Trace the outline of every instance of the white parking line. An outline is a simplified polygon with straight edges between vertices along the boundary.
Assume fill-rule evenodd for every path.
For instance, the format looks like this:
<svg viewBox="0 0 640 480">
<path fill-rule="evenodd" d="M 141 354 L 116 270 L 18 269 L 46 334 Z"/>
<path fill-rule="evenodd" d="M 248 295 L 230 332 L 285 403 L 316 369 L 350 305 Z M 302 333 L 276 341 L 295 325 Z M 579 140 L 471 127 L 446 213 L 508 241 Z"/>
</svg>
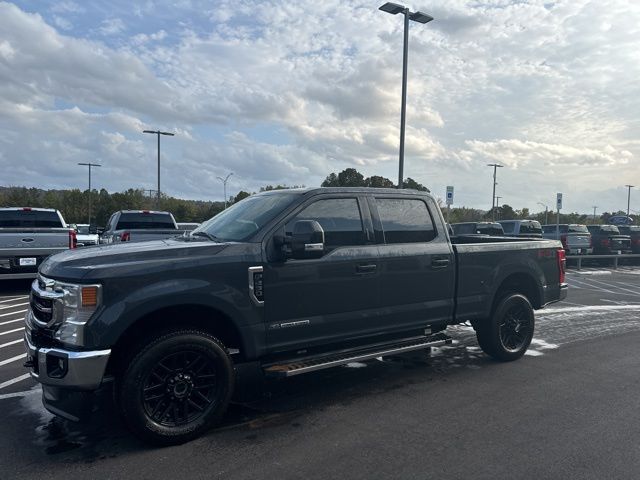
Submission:
<svg viewBox="0 0 640 480">
<path fill-rule="evenodd" d="M 0 344 L 0 348 L 2 348 L 17 344 L 23 342 L 23 339 L 19 339 L 17 340 L 16 340 L 2 344 Z"/>
<path fill-rule="evenodd" d="M 18 329 L 11 330 L 4 332 L 0 332 L 0 336 L 3 335 L 5 335 L 16 332 L 23 330 L 24 330 L 24 327 L 20 327 L 22 328 L 16 328 Z"/>
<path fill-rule="evenodd" d="M 3 366 L 26 358 L 26 353 L 23 353 L 19 355 L 2 361 L 0 361 L 0 366 Z"/>
<path fill-rule="evenodd" d="M 42 392 L 40 388 L 37 389 L 6 394 L 0 394 L 0 400 L 6 399 L 10 398 L 23 397 L 33 394 Z"/>
<path fill-rule="evenodd" d="M 0 389 L 2 389 L 19 382 L 26 379 L 30 377 L 30 373 L 26 373 L 28 374 L 25 374 L 7 381 L 0 383 Z"/>
<path fill-rule="evenodd" d="M 29 297 L 27 296 L 17 296 L 14 298 L 9 298 L 1 300 L 0 299 L 0 304 L 2 304 L 25 299 Z"/>
<path fill-rule="evenodd" d="M 0 306 L 0 310 L 5 310 L 21 306 L 29 305 L 29 302 L 26 302 L 17 304 L 13 305 L 10 305 Z"/>
<path fill-rule="evenodd" d="M 26 313 L 27 311 L 27 309 L 26 309 L 14 312 L 7 313 L 1 314 L 0 313 L 0 317 L 3 317 L 17 314 Z"/>
<path fill-rule="evenodd" d="M 536 315 L 543 316 L 547 314 L 569 313 L 593 311 L 593 312 L 602 311 L 631 310 L 635 310 L 640 311 L 640 305 L 630 305 L 590 305 L 579 307 L 553 308 L 540 310 Z"/>
<path fill-rule="evenodd" d="M 21 322 L 19 321 L 24 321 L 23 317 L 18 319 L 10 320 L 8 321 L 0 322 L 0 326 L 6 325 L 12 323 Z"/>
</svg>

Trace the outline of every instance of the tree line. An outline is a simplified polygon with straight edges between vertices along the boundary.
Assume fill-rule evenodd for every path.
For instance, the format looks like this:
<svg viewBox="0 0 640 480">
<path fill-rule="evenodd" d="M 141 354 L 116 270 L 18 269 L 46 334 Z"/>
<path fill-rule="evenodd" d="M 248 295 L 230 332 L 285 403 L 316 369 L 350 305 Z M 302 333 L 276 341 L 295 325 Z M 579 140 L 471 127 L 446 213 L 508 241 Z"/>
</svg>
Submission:
<svg viewBox="0 0 640 480">
<path fill-rule="evenodd" d="M 224 201 L 209 201 L 187 200 L 161 194 L 159 205 L 156 196 L 147 196 L 145 189 L 131 189 L 121 192 L 109 193 L 106 189 L 87 191 L 77 189 L 67 190 L 44 190 L 36 188 L 16 187 L 0 187 L 0 207 L 16 206 L 42 208 L 52 208 L 60 210 L 68 223 L 87 223 L 89 214 L 89 201 L 92 206 L 92 223 L 103 227 L 112 213 L 119 210 L 163 210 L 172 212 L 178 222 L 202 222 L 216 215 L 224 209 Z M 320 185 L 324 187 L 356 187 L 395 188 L 396 186 L 390 179 L 375 175 L 366 177 L 354 168 L 348 168 L 340 172 L 329 174 Z M 494 218 L 492 211 L 464 207 L 454 207 L 447 212 L 441 198 L 437 201 L 448 217 L 449 223 L 480 221 L 488 221 Z M 495 207 L 495 219 L 530 219 L 537 220 L 542 224 L 546 223 L 545 212 L 533 213 L 526 208 L 516 209 L 507 204 Z M 561 213 L 559 223 L 575 223 L 579 224 L 606 223 L 612 215 L 624 215 L 623 211 L 602 213 L 594 219 L 592 215 L 573 213 Z M 403 183 L 403 188 L 429 192 L 429 188 L 408 177 Z M 305 187 L 302 185 L 294 185 L 279 184 L 262 186 L 260 192 L 274 190 Z M 228 204 L 233 204 L 255 193 L 242 190 L 228 199 Z M 554 212 L 548 211 L 548 223 L 556 223 L 556 217 Z"/>
</svg>

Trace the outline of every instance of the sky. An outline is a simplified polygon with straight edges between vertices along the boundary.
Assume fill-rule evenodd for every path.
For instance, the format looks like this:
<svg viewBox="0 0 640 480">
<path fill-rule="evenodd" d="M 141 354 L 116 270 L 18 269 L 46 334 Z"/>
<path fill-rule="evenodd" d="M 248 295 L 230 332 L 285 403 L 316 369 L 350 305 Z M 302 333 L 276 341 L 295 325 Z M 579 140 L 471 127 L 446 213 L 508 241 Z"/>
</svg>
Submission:
<svg viewBox="0 0 640 480">
<path fill-rule="evenodd" d="M 377 10 L 382 1 L 276 1 L 228 0 L 122 1 L 0 1 L 0 185 L 49 188 L 87 188 L 87 169 L 77 162 L 101 163 L 92 173 L 92 186 L 113 192 L 134 188 L 157 188 L 156 136 L 141 134 L 144 129 L 171 131 L 176 136 L 161 138 L 162 192 L 187 199 L 223 200 L 222 178 L 231 173 L 227 192 L 254 191 L 267 184 L 318 186 L 329 173 L 353 167 L 365 175 L 382 175 L 397 182 L 402 64 L 402 18 Z M 455 187 L 454 205 L 485 209 L 491 208 L 493 169 L 486 164 L 500 162 L 496 195 L 513 207 L 538 211 L 555 208 L 556 192 L 563 192 L 563 212 L 591 213 L 627 209 L 627 184 L 639 185 L 631 191 L 631 211 L 640 211 L 640 0 L 520 0 L 418 0 L 406 6 L 432 15 L 434 20 L 426 25 L 410 22 L 405 174 L 430 188 L 435 195 L 444 199 L 447 184 Z"/>
</svg>

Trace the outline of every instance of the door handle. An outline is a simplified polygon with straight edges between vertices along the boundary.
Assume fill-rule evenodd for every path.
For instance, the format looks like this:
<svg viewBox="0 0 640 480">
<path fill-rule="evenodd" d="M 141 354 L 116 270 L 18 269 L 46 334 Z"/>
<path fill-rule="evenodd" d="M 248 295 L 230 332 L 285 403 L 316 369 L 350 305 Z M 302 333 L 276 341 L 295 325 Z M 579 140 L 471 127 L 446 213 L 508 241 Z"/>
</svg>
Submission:
<svg viewBox="0 0 640 480">
<path fill-rule="evenodd" d="M 362 264 L 356 266 L 356 273 L 361 274 L 374 273 L 377 268 L 377 264 Z"/>
<path fill-rule="evenodd" d="M 450 262 L 448 258 L 433 258 L 431 262 L 431 267 L 434 269 L 446 268 L 449 264 Z"/>
</svg>

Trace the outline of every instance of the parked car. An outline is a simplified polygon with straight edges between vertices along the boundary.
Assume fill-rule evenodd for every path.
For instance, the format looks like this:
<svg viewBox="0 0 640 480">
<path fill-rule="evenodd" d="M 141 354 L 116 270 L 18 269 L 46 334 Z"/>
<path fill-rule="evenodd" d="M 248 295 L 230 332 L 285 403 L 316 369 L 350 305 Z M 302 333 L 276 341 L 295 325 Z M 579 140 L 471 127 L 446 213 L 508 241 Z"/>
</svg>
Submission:
<svg viewBox="0 0 640 480">
<path fill-rule="evenodd" d="M 630 236 L 631 245 L 631 249 L 632 253 L 636 254 L 640 253 L 640 226 L 635 226 L 631 225 L 623 226 L 619 225 L 617 227 L 621 234 Z"/>
<path fill-rule="evenodd" d="M 148 241 L 168 238 L 178 235 L 182 235 L 185 231 L 179 229 L 172 214 L 164 211 L 136 210 L 122 210 L 112 214 L 100 239 L 100 243 L 107 244 L 122 242 L 135 242 Z"/>
<path fill-rule="evenodd" d="M 83 246 L 99 245 L 99 237 L 97 227 L 93 225 L 85 224 L 75 224 L 70 226 L 75 229 L 76 233 L 78 247 Z"/>
<path fill-rule="evenodd" d="M 573 224 L 552 224 L 543 226 L 543 238 L 552 239 L 561 241 L 566 251 L 570 254 L 589 254 L 593 252 L 591 237 L 589 231 L 585 225 Z"/>
<path fill-rule="evenodd" d="M 592 239 L 593 253 L 608 255 L 612 254 L 631 253 L 631 238 L 627 235 L 621 235 L 617 226 L 613 225 L 587 225 L 588 230 L 591 234 Z"/>
<path fill-rule="evenodd" d="M 453 231 L 455 235 L 479 235 L 500 236 L 504 236 L 504 231 L 502 225 L 496 222 L 462 222 L 460 223 L 455 223 L 451 224 Z"/>
<path fill-rule="evenodd" d="M 54 256 L 43 264 L 31 290 L 32 300 L 26 320 L 25 339 L 32 376 L 42 384 L 44 406 L 54 414 L 76 420 L 92 412 L 92 392 L 115 385 L 115 402 L 128 428 L 145 440 L 159 444 L 177 444 L 192 439 L 219 423 L 233 394 L 259 385 L 264 376 L 287 377 L 358 361 L 451 343 L 446 326 L 471 321 L 482 350 L 499 361 L 512 361 L 524 355 L 534 335 L 534 310 L 566 297 L 565 253 L 559 241 L 542 240 L 532 241 L 495 237 L 462 237 L 467 244 L 452 243 L 436 201 L 425 191 L 367 188 L 318 188 L 263 192 L 244 199 L 208 221 L 187 236 L 138 244 L 121 243 L 108 248 L 79 250 Z M 60 315 L 52 316 L 42 305 L 59 305 Z"/>
<path fill-rule="evenodd" d="M 502 225 L 505 235 L 515 237 L 538 238 L 542 238 L 542 228 L 540 222 L 533 220 L 500 220 L 497 222 Z"/>
<path fill-rule="evenodd" d="M 47 256 L 69 249 L 76 248 L 76 231 L 67 226 L 60 212 L 53 209 L 22 207 L 12 208 L 0 208 L 0 279 L 35 278 L 38 267 Z"/>
</svg>

